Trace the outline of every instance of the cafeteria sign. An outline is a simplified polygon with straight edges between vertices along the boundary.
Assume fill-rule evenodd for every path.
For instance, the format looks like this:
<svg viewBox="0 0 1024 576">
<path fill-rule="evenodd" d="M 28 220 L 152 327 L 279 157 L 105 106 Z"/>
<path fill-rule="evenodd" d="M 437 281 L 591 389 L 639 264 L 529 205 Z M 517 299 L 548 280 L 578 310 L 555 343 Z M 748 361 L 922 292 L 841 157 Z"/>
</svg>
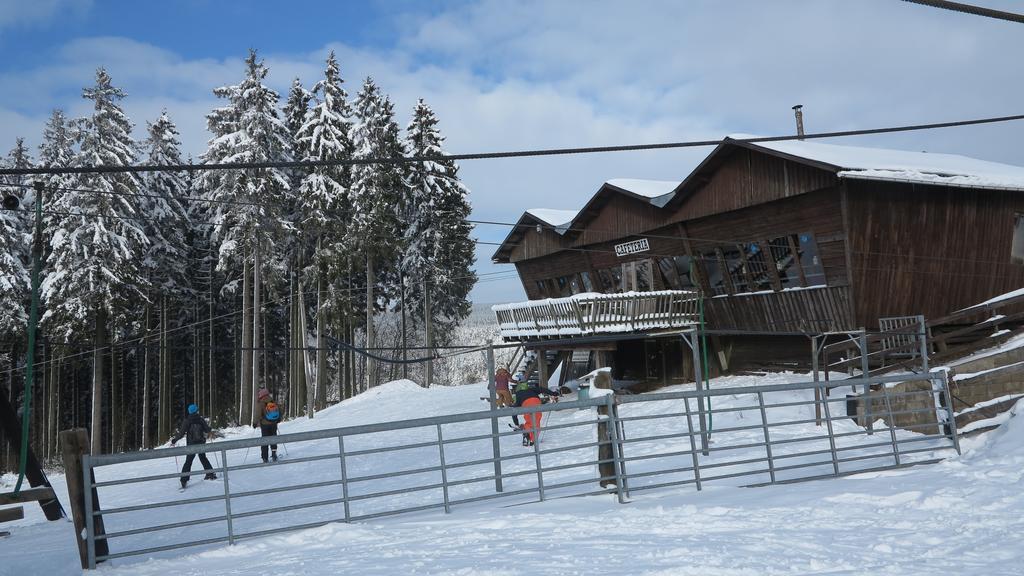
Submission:
<svg viewBox="0 0 1024 576">
<path fill-rule="evenodd" d="M 650 250 L 648 239 L 643 238 L 638 240 L 628 242 L 620 244 L 614 245 L 615 252 L 618 257 L 622 257 L 637 253 L 644 252 Z"/>
</svg>

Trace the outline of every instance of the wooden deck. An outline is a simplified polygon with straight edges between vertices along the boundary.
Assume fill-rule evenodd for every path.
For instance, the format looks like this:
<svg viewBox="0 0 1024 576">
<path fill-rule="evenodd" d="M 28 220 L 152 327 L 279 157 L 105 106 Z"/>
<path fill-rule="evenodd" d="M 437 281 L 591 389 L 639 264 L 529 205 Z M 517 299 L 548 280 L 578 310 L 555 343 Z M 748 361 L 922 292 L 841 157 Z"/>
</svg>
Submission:
<svg viewBox="0 0 1024 576">
<path fill-rule="evenodd" d="M 564 298 L 537 300 L 492 306 L 503 338 L 506 342 L 603 334 L 625 333 L 690 327 L 698 323 L 698 296 L 694 291 L 672 291 L 614 294 L 585 293 Z"/>
</svg>

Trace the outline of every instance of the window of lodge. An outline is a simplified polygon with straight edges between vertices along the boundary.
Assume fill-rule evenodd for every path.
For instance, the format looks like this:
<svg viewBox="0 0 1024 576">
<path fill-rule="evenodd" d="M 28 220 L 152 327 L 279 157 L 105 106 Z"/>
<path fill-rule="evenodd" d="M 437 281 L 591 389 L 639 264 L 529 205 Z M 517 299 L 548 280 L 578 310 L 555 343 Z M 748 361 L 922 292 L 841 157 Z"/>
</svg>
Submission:
<svg viewBox="0 0 1024 576">
<path fill-rule="evenodd" d="M 580 275 L 581 279 L 582 279 L 584 291 L 589 292 L 594 292 L 595 288 L 591 276 L 589 272 L 582 272 Z"/>
<path fill-rule="evenodd" d="M 798 262 L 798 239 L 796 235 L 773 238 L 769 243 L 769 249 L 771 253 L 771 258 L 777 270 L 782 288 L 801 286 L 799 264 L 793 265 Z"/>
<path fill-rule="evenodd" d="M 713 294 L 728 294 L 726 287 L 725 282 L 717 251 L 703 253 L 701 257 L 703 265 L 708 277 L 708 286 Z"/>
<path fill-rule="evenodd" d="M 800 261 L 808 286 L 817 286 L 826 284 L 826 280 L 817 245 L 813 234 L 809 232 L 804 232 L 799 234 L 799 239 Z"/>
<path fill-rule="evenodd" d="M 815 236 L 812 231 L 775 237 L 769 240 L 755 240 L 737 244 L 726 244 L 692 258 L 688 255 L 666 256 L 631 261 L 604 268 L 535 281 L 536 290 L 540 298 L 564 297 L 584 292 L 619 293 L 633 291 L 643 292 L 657 289 L 690 290 L 698 289 L 697 274 L 706 274 L 710 295 L 725 295 L 774 289 L 774 272 L 768 267 L 774 267 L 782 289 L 806 286 L 826 286 L 825 274 Z M 1024 213 L 1015 215 L 1012 261 L 1024 265 Z"/>
<path fill-rule="evenodd" d="M 1011 250 L 1011 262 L 1015 264 L 1024 264 L 1024 214 L 1018 213 L 1014 217 L 1014 226 Z"/>
<path fill-rule="evenodd" d="M 753 280 L 754 285 L 749 287 L 750 291 L 761 290 L 768 290 L 772 288 L 768 270 L 768 264 L 761 248 L 759 242 L 749 242 L 744 247 L 746 264 L 749 275 Z"/>
<path fill-rule="evenodd" d="M 658 267 L 666 284 L 670 289 L 679 290 L 690 290 L 694 289 L 695 285 L 692 278 L 691 260 L 689 256 L 677 256 L 675 257 L 662 257 L 657 259 Z"/>
<path fill-rule="evenodd" d="M 721 252 L 726 264 L 728 275 L 732 285 L 732 289 L 734 293 L 740 293 L 750 291 L 746 279 L 745 270 L 743 266 L 743 260 L 739 246 L 735 245 L 730 245 L 722 248 Z"/>
</svg>

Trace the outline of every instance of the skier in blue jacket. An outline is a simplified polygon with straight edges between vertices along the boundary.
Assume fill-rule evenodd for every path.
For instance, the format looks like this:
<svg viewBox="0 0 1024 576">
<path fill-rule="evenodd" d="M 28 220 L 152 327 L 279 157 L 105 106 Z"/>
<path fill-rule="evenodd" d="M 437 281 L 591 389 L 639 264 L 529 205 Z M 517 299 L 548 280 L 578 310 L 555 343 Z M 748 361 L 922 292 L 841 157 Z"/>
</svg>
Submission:
<svg viewBox="0 0 1024 576">
<path fill-rule="evenodd" d="M 187 409 L 188 413 L 182 421 L 178 431 L 171 440 L 172 446 L 184 436 L 186 440 L 186 445 L 204 444 L 211 429 L 204 419 L 198 412 L 198 405 L 190 404 Z M 182 467 L 180 480 L 181 488 L 185 489 L 190 477 L 189 473 L 196 454 L 188 454 Z M 212 471 L 212 467 L 205 453 L 198 453 L 199 460 L 207 472 L 203 479 L 212 480 L 218 478 Z"/>
</svg>

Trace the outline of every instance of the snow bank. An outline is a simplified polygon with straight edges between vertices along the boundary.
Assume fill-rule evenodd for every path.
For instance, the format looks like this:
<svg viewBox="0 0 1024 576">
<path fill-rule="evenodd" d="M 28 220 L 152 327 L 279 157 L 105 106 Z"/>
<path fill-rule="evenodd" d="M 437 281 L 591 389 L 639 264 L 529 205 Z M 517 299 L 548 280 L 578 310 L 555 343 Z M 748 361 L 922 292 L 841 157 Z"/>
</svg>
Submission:
<svg viewBox="0 0 1024 576">
<path fill-rule="evenodd" d="M 316 576 L 352 573 L 368 576 L 402 574 L 588 574 L 741 575 L 826 573 L 859 574 L 1017 574 L 1024 560 L 1024 548 L 1018 544 L 1024 525 L 1024 420 L 1013 416 L 1024 408 L 1020 402 L 997 431 L 962 441 L 964 457 L 951 457 L 937 465 L 856 475 L 847 478 L 751 489 L 719 484 L 706 485 L 701 493 L 689 487 L 634 492 L 628 505 L 619 505 L 613 496 L 576 497 L 508 506 L 506 499 L 459 506 L 450 514 L 434 511 L 350 524 L 337 524 L 197 551 L 171 551 L 150 559 L 124 559 L 102 567 L 98 573 L 110 576 L 298 574 Z M 319 413 L 314 420 L 301 418 L 281 424 L 286 432 L 482 408 L 486 384 L 422 389 L 406 381 L 390 383 Z M 45 523 L 38 507 L 29 505 L 25 520 L 3 525 L 13 536 L 0 541 L 1 574 L 80 575 L 70 522 Z M 733 388 L 806 380 L 808 376 L 782 373 L 714 379 L 711 388 Z M 758 421 L 757 413 L 715 416 L 715 428 Z M 289 481 L 307 480 L 298 465 L 267 469 Z M 152 474 L 174 465 L 157 459 L 140 465 L 137 472 Z M 62 498 L 67 500 L 63 475 L 50 476 Z M 122 491 L 115 496 L 153 499 L 153 495 Z M 654 406 L 623 405 L 623 413 L 648 410 Z M 715 404 L 728 408 L 736 397 L 716 397 Z M 197 489 L 217 493 L 217 483 L 199 483 Z M 526 532 L 543 535 L 524 546 L 521 535 Z M 558 443 L 560 433 L 551 430 L 545 442 Z M 711 448 L 727 441 L 713 434 Z M 295 446 L 292 453 L 301 457 L 303 448 Z M 666 427 L 678 419 L 662 418 Z M 845 419 L 836 425 L 852 427 Z"/>
</svg>

